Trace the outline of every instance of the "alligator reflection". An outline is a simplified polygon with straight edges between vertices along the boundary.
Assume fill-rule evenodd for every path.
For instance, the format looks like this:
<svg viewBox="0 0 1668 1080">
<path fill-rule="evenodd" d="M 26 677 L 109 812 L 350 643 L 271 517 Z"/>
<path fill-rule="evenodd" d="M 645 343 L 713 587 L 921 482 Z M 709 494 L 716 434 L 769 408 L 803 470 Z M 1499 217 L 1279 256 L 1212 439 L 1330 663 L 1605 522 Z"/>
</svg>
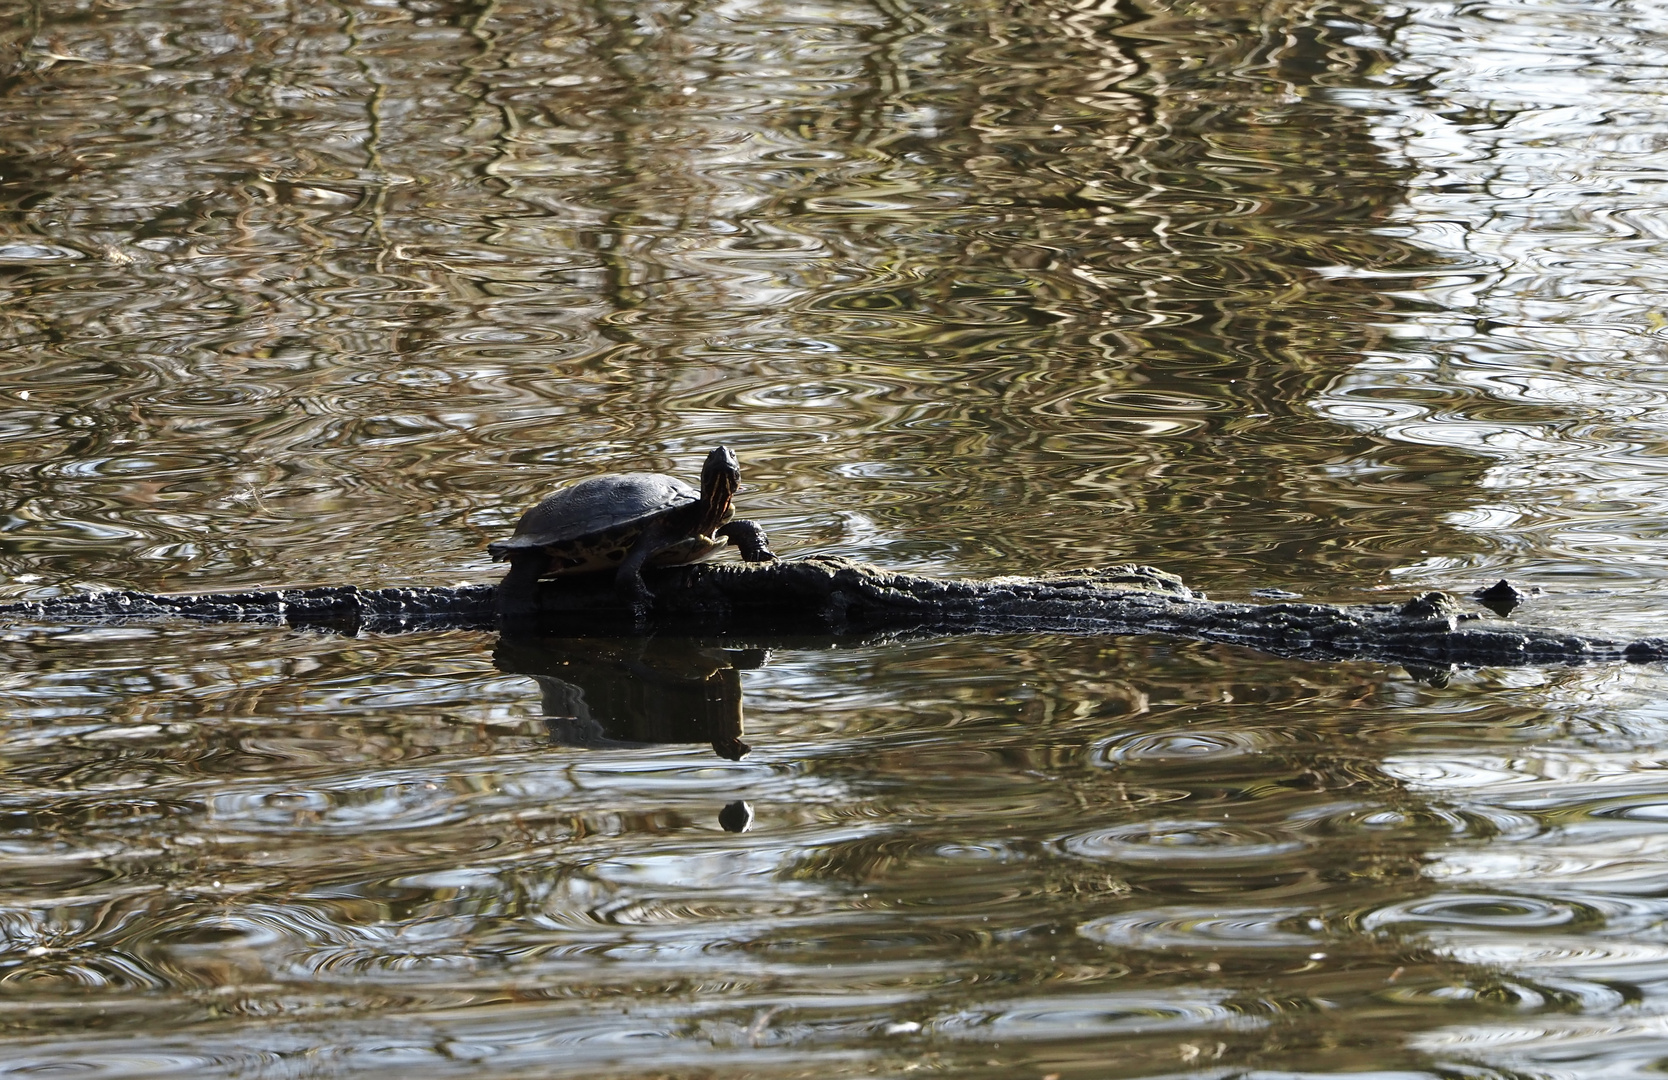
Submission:
<svg viewBox="0 0 1668 1080">
<path fill-rule="evenodd" d="M 492 657 L 500 671 L 530 676 L 541 688 L 544 720 L 554 744 L 592 748 L 623 748 L 682 743 L 709 743 L 717 756 L 734 762 L 752 749 L 743 739 L 743 709 L 740 670 L 761 667 L 769 656 L 763 649 L 727 649 L 691 638 L 503 638 Z M 740 801 L 725 806 L 718 819 L 727 831 L 742 832 L 752 823 L 752 808 Z"/>
</svg>

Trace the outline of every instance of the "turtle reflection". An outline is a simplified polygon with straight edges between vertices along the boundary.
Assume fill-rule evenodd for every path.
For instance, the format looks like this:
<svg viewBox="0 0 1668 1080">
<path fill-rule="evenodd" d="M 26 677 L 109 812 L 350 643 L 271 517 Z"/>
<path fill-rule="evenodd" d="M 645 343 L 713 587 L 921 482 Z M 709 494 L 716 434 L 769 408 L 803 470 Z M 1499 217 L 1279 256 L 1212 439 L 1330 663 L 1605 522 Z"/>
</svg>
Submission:
<svg viewBox="0 0 1668 1080">
<path fill-rule="evenodd" d="M 751 749 L 742 739 L 743 715 L 740 669 L 762 666 L 767 656 L 762 650 L 730 650 L 686 638 L 503 638 L 494 653 L 494 663 L 503 671 L 532 677 L 541 687 L 545 723 L 555 744 L 584 747 L 637 747 L 674 743 L 708 743 L 719 757 L 737 761 Z"/>
</svg>

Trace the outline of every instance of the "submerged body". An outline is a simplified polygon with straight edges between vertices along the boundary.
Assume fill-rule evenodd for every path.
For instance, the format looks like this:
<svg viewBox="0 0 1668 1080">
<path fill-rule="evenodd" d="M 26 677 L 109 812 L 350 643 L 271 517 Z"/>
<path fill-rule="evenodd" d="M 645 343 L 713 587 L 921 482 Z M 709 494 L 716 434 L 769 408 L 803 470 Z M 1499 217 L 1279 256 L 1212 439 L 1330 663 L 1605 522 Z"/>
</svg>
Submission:
<svg viewBox="0 0 1668 1080">
<path fill-rule="evenodd" d="M 653 473 L 607 474 L 586 479 L 554 493 L 522 516 L 511 539 L 488 546 L 494 561 L 509 561 L 512 567 L 499 588 L 499 610 L 512 614 L 534 610 L 537 581 L 550 576 L 615 569 L 617 588 L 640 614 L 653 599 L 640 574 L 645 565 L 677 565 L 697 560 L 733 540 L 746 561 L 774 560 L 763 531 L 754 522 L 733 520 L 733 496 L 739 484 L 739 465 L 730 449 L 720 445 L 705 460 L 700 491 L 672 476 Z"/>
</svg>

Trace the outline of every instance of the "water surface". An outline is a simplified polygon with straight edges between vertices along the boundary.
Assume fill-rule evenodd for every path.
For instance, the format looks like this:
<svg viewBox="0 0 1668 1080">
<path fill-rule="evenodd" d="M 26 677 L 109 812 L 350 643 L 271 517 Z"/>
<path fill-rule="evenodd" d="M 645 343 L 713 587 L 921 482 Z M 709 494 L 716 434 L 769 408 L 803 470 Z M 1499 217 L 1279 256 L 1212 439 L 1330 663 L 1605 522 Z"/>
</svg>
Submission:
<svg viewBox="0 0 1668 1080">
<path fill-rule="evenodd" d="M 20 5 L 0 33 L 1 594 L 490 581 L 483 548 L 556 483 L 607 468 L 694 471 L 720 440 L 742 456 L 742 505 L 785 554 L 831 553 L 922 572 L 969 576 L 1146 561 L 1226 599 L 1271 586 L 1333 601 L 1469 590 L 1503 575 L 1543 590 L 1521 617 L 1619 633 L 1659 633 L 1664 605 L 1659 150 L 1668 23 L 1649 5 L 1618 3 L 666 4 L 359 4 Z M 342 638 L 262 627 L 13 625 L 0 632 L 0 1075 L 890 1076 L 921 1070 L 994 1077 L 1657 1076 L 1666 1005 L 1664 678 L 1654 667 L 1440 672 L 1290 662 L 1222 647 L 1143 639 L 497 641 L 474 633 Z"/>
</svg>

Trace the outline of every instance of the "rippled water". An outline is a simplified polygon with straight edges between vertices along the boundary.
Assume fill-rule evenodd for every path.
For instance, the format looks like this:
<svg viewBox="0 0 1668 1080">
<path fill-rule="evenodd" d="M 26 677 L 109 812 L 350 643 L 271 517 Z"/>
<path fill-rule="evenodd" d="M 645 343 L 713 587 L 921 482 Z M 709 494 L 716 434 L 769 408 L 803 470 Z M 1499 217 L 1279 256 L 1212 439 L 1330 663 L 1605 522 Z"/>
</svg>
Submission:
<svg viewBox="0 0 1668 1080">
<path fill-rule="evenodd" d="M 1666 498 L 1662 164 L 1668 18 L 1648 3 L 975 3 L 406 3 L 324 6 L 195 3 L 27 5 L 0 23 L 0 594 L 490 580 L 483 549 L 555 483 L 603 468 L 695 469 L 719 440 L 742 455 L 744 508 L 787 554 L 827 552 L 946 575 L 1024 572 L 1136 559 L 1226 598 L 1273 586 L 1341 601 L 1513 579 L 1541 588 L 1526 617 L 1618 632 L 1661 633 Z M 891 1076 L 919 1070 L 994 1077 L 1616 1077 L 1660 1075 L 1668 1020 L 1668 695 L 1656 668 L 1431 672 L 1292 662 L 1168 640 L 500 641 L 469 633 L 357 638 L 173 625 L 0 628 L 0 1076 L 74 1070 L 99 1075 Z"/>
</svg>

